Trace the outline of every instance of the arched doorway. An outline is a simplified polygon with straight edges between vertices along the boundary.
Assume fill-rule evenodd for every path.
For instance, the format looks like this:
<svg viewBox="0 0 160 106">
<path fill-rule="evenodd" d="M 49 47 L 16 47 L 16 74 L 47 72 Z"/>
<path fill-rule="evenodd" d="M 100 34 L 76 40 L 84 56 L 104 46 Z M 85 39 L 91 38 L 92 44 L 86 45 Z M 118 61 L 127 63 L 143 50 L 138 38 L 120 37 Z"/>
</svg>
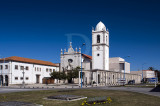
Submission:
<svg viewBox="0 0 160 106">
<path fill-rule="evenodd" d="M 100 74 L 98 74 L 98 83 L 100 83 Z"/>
<path fill-rule="evenodd" d="M 5 75 L 5 86 L 8 86 L 8 75 Z"/>
<path fill-rule="evenodd" d="M 0 84 L 3 85 L 3 75 L 0 75 Z"/>
</svg>

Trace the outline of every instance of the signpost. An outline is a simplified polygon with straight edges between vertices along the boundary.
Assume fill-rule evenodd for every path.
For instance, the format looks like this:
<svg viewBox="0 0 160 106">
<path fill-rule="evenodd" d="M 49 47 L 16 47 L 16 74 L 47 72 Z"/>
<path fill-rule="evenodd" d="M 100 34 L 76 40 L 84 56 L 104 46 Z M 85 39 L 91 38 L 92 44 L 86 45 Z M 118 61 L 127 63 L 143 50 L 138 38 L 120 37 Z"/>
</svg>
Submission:
<svg viewBox="0 0 160 106">
<path fill-rule="evenodd" d="M 123 79 L 118 79 L 118 83 L 120 83 L 120 85 L 123 84 L 125 84 L 126 80 L 125 78 L 121 78 Z"/>
<path fill-rule="evenodd" d="M 156 84 L 158 80 L 158 78 L 154 77 L 156 78 L 151 78 L 150 77 L 149 82 L 154 83 L 155 83 L 155 88 L 156 86 Z"/>
</svg>

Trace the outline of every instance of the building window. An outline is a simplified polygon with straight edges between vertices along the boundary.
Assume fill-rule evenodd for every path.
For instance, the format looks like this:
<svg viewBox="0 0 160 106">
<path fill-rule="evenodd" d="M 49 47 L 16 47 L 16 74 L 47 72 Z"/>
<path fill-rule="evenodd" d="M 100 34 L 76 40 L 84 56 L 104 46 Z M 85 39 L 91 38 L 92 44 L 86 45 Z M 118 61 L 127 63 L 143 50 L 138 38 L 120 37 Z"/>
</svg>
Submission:
<svg viewBox="0 0 160 106">
<path fill-rule="evenodd" d="M 23 77 L 19 78 L 22 80 L 23 80 Z"/>
<path fill-rule="evenodd" d="M 26 77 L 26 80 L 29 80 L 29 77 Z"/>
<path fill-rule="evenodd" d="M 37 71 L 39 71 L 39 68 L 37 68 Z"/>
<path fill-rule="evenodd" d="M 124 63 L 120 63 L 120 70 L 124 70 Z"/>
<path fill-rule="evenodd" d="M 56 69 L 53 69 L 53 73 L 55 70 Z M 63 69 L 64 71 L 64 66 Z"/>
<path fill-rule="evenodd" d="M 30 67 L 26 66 L 26 70 L 29 70 L 29 68 Z"/>
<path fill-rule="evenodd" d="M 48 68 L 46 68 L 46 72 L 48 72 Z"/>
<path fill-rule="evenodd" d="M 100 54 L 97 54 L 98 57 Z"/>
<path fill-rule="evenodd" d="M 15 77 L 15 80 L 18 80 L 18 77 Z"/>
<path fill-rule="evenodd" d="M 36 68 L 35 66 L 35 70 L 36 72 Z"/>
<path fill-rule="evenodd" d="M 40 71 L 41 73 L 41 69 L 40 67 Z"/>
<path fill-rule="evenodd" d="M 5 65 L 5 69 L 8 69 L 8 65 Z"/>
<path fill-rule="evenodd" d="M 97 35 L 97 43 L 100 43 L 100 35 Z"/>
<path fill-rule="evenodd" d="M 0 70 L 4 69 L 3 68 L 3 65 L 0 65 Z"/>
<path fill-rule="evenodd" d="M 50 72 L 52 72 L 52 69 L 50 69 Z"/>
<path fill-rule="evenodd" d="M 15 69 L 18 70 L 18 65 L 15 65 Z"/>
<path fill-rule="evenodd" d="M 21 66 L 20 69 L 23 70 L 24 70 L 24 66 Z"/>
</svg>

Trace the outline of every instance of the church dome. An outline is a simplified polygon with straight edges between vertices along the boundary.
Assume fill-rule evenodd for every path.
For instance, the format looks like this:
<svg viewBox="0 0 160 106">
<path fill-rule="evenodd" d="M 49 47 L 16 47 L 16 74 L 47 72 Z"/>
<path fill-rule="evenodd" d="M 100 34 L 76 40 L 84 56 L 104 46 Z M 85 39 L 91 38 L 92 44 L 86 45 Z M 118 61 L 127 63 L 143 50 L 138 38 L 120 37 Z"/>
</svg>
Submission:
<svg viewBox="0 0 160 106">
<path fill-rule="evenodd" d="M 105 30 L 106 32 L 106 28 L 104 24 L 100 21 L 96 26 L 95 32 L 96 31 L 100 31 Z"/>
</svg>

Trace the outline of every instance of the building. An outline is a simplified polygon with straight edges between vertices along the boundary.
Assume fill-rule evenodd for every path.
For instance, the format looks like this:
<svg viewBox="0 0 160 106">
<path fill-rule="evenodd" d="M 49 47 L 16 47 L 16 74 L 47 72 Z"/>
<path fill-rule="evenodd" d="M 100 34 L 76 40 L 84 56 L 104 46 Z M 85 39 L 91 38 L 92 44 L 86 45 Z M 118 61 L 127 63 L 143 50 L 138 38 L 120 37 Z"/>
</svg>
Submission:
<svg viewBox="0 0 160 106">
<path fill-rule="evenodd" d="M 109 58 L 109 70 L 112 71 L 119 72 L 123 72 L 123 74 L 125 70 L 125 73 L 130 73 L 130 63 L 126 62 L 123 58 L 117 57 L 112 57 L 114 58 Z"/>
<path fill-rule="evenodd" d="M 102 22 L 99 22 L 96 26 L 95 31 L 93 27 L 92 32 L 92 56 L 91 56 L 81 53 L 81 49 L 80 47 L 78 52 L 76 47 L 75 51 L 72 47 L 72 43 L 70 43 L 70 46 L 68 50 L 64 49 L 64 53 L 62 49 L 61 50 L 61 66 L 60 70 L 62 71 L 70 70 L 77 67 L 81 67 L 81 64 L 82 66 L 82 81 L 83 85 L 88 85 L 96 84 L 97 86 L 100 85 L 113 85 L 120 84 L 123 80 L 123 83 L 127 83 L 130 80 L 135 80 L 135 83 L 140 83 L 141 81 L 141 75 L 135 74 L 131 74 L 130 71 L 130 63 L 126 62 L 123 58 L 117 57 L 113 58 L 109 58 L 109 31 Z M 81 75 L 81 71 L 79 71 L 79 78 L 78 82 L 80 86 L 81 83 L 80 76 Z"/>
<path fill-rule="evenodd" d="M 132 74 L 138 74 L 142 76 L 142 80 L 146 82 L 149 82 L 151 78 L 155 78 L 156 77 L 155 72 L 156 71 L 148 70 L 142 70 L 138 71 L 131 71 Z M 143 72 L 143 73 L 142 74 L 142 72 Z"/>
<path fill-rule="evenodd" d="M 1 84 L 7 84 L 5 85 L 12 84 L 22 84 L 24 78 L 24 80 L 25 84 L 29 84 L 42 83 L 43 81 L 43 79 L 50 77 L 50 73 L 54 71 L 59 71 L 59 69 L 56 64 L 55 64 L 51 62 L 38 60 L 26 58 L 14 56 L 10 57 L 8 57 L 6 58 L 0 59 L 0 76 Z"/>
</svg>

